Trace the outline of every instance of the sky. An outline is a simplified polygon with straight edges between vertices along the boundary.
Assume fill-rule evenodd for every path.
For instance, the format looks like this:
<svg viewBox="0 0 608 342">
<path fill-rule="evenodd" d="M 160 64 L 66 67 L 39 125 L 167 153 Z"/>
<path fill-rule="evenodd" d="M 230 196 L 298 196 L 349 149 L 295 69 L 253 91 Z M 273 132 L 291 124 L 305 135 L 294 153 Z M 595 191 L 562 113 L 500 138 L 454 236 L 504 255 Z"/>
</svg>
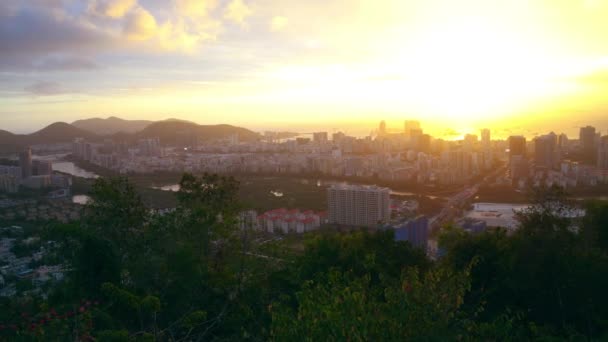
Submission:
<svg viewBox="0 0 608 342">
<path fill-rule="evenodd" d="M 187 119 L 203 124 L 229 123 L 257 130 L 282 129 L 295 131 L 338 130 L 364 135 L 385 119 L 391 131 L 401 130 L 405 119 L 419 119 L 427 132 L 437 135 L 457 135 L 490 126 L 497 135 L 521 134 L 534 135 L 551 130 L 576 135 L 580 126 L 591 124 L 606 133 L 608 126 L 608 1 L 596 0 L 305 0 L 1 0 L 0 5 L 0 129 L 23 133 L 34 131 L 53 122 L 114 115 L 127 119 Z"/>
</svg>

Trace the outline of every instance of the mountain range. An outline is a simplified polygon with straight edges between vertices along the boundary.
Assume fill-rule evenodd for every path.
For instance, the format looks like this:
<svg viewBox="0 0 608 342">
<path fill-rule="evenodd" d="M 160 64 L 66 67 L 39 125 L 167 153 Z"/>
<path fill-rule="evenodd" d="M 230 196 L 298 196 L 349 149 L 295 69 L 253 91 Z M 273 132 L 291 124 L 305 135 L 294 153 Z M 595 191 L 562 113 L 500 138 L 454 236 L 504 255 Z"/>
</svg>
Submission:
<svg viewBox="0 0 608 342">
<path fill-rule="evenodd" d="M 125 133 L 136 133 L 141 131 L 154 122 L 155 121 L 143 120 L 126 120 L 112 116 L 106 119 L 98 118 L 94 118 L 74 121 L 72 125 L 83 130 L 89 131 L 99 135 L 112 135 L 120 132 Z"/>
<path fill-rule="evenodd" d="M 258 134 L 245 128 L 222 124 L 218 125 L 200 125 L 185 120 L 172 119 L 160 121 L 126 120 L 114 117 L 104 119 L 95 118 L 77 121 L 71 124 L 60 122 L 54 123 L 36 132 L 29 134 L 14 134 L 4 130 L 0 130 L 0 152 L 15 152 L 27 146 L 46 144 L 65 143 L 71 142 L 76 138 L 84 138 L 90 141 L 101 141 L 108 138 L 119 141 L 132 142 L 142 138 L 153 138 L 158 137 L 163 145 L 175 144 L 209 140 L 228 137 L 236 133 L 241 141 L 254 141 L 260 138 Z"/>
</svg>

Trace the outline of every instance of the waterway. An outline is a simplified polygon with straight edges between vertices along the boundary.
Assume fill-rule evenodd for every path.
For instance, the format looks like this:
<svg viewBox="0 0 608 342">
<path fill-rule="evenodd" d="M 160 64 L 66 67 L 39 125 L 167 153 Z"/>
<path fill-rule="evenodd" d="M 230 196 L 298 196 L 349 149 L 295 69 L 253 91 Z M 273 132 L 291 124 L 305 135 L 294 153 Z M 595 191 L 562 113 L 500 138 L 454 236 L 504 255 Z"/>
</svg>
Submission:
<svg viewBox="0 0 608 342">
<path fill-rule="evenodd" d="M 309 185 L 313 187 L 320 188 L 326 188 L 332 185 L 339 184 L 348 184 L 348 182 L 342 181 L 323 180 L 317 179 L 307 179 L 304 178 L 300 179 L 295 179 L 294 181 L 303 185 Z M 157 186 L 151 186 L 151 188 L 158 190 L 176 192 L 180 190 L 180 184 L 169 184 L 167 185 Z M 397 191 L 391 190 L 391 196 L 416 196 L 417 194 L 413 192 L 401 191 Z M 275 197 L 282 197 L 286 195 L 284 191 L 277 189 L 269 191 Z M 439 199 L 443 197 L 433 196 L 424 196 L 433 199 Z"/>
<path fill-rule="evenodd" d="M 99 178 L 99 175 L 89 171 L 83 169 L 77 166 L 73 162 L 63 161 L 54 161 L 52 167 L 54 171 L 56 171 L 72 175 L 73 176 L 82 178 L 93 179 Z"/>
<path fill-rule="evenodd" d="M 88 204 L 91 199 L 89 196 L 85 195 L 76 195 L 72 197 L 72 202 L 78 204 L 84 205 Z"/>
<path fill-rule="evenodd" d="M 64 160 L 67 154 L 53 154 L 51 155 L 46 155 L 42 156 L 38 155 L 33 155 L 33 159 L 44 160 L 52 162 L 52 167 L 53 171 L 55 171 L 71 175 L 75 177 L 90 179 L 95 179 L 100 177 L 93 172 L 89 171 L 79 167 L 72 162 Z"/>
</svg>

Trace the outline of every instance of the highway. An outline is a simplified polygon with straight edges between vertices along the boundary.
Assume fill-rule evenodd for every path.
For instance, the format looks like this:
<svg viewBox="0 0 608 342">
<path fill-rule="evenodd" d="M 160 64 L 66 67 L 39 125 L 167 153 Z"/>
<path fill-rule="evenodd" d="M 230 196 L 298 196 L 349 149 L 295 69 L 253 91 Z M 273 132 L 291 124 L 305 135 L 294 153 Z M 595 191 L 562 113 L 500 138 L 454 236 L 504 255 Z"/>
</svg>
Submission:
<svg viewBox="0 0 608 342">
<path fill-rule="evenodd" d="M 473 185 L 466 186 L 463 190 L 448 198 L 446 204 L 439 214 L 430 218 L 429 225 L 432 230 L 452 220 L 467 203 L 472 198 L 476 195 L 480 187 L 487 184 L 489 180 L 494 178 L 500 174 L 506 172 L 506 166 L 501 166 Z"/>
</svg>

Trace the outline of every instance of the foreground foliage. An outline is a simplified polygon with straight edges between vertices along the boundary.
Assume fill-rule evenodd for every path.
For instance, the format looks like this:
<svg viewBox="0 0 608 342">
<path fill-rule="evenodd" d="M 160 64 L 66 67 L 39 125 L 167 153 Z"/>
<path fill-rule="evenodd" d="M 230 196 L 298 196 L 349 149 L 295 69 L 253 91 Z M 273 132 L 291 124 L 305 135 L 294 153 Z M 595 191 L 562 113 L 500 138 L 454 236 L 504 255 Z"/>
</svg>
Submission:
<svg viewBox="0 0 608 342">
<path fill-rule="evenodd" d="M 93 201 L 86 209 L 81 223 L 73 225 L 50 225 L 41 234 L 44 240 L 55 241 L 54 257 L 65 262 L 68 277 L 45 297 L 27 291 L 13 298 L 0 300 L 0 339 L 23 341 L 66 340 L 129 341 L 275 340 L 336 341 L 401 340 L 448 341 L 505 340 L 600 340 L 608 337 L 608 247 L 607 202 L 588 202 L 586 216 L 578 224 L 562 215 L 570 208 L 559 189 L 541 189 L 536 195 L 535 206 L 520 215 L 521 226 L 514 235 L 498 229 L 471 236 L 456 228 L 446 229 L 439 240 L 446 255 L 438 261 L 430 261 L 423 252 L 403 242 L 395 242 L 391 232 L 360 232 L 345 234 L 318 232 L 303 239 L 288 237 L 282 240 L 239 227 L 237 195 L 238 184 L 234 179 L 210 175 L 184 175 L 175 212 L 159 215 L 148 211 L 130 183 L 124 178 L 97 181 L 91 194 Z"/>
</svg>

